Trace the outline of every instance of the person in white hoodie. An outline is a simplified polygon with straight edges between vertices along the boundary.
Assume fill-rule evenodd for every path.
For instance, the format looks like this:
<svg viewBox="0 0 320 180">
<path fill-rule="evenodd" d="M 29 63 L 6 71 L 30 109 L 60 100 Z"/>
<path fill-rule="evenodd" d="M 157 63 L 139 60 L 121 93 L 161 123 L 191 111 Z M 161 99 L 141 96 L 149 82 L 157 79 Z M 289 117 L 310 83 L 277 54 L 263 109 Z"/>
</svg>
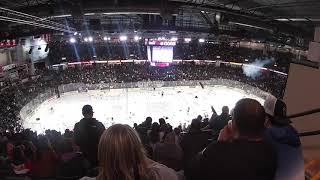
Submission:
<svg viewBox="0 0 320 180">
<path fill-rule="evenodd" d="M 266 124 L 267 128 L 264 133 L 266 141 L 273 145 L 277 153 L 277 170 L 275 180 L 305 180 L 304 165 L 304 161 L 302 151 L 301 144 L 298 133 L 293 126 L 290 125 L 291 121 L 287 117 L 287 109 L 286 105 L 283 101 L 276 98 L 272 96 L 268 96 L 264 104 L 264 107 L 267 115 L 267 119 Z"/>
</svg>

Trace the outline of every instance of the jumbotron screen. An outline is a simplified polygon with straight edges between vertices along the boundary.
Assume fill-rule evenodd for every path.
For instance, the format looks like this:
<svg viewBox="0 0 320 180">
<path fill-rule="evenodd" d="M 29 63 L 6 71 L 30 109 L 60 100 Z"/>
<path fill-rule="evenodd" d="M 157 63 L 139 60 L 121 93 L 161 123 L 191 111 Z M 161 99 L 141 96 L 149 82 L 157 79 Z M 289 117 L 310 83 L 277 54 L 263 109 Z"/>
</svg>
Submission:
<svg viewBox="0 0 320 180">
<path fill-rule="evenodd" d="M 149 46 L 147 47 L 148 59 L 149 61 L 155 63 L 172 63 L 173 59 L 173 46 Z"/>
</svg>

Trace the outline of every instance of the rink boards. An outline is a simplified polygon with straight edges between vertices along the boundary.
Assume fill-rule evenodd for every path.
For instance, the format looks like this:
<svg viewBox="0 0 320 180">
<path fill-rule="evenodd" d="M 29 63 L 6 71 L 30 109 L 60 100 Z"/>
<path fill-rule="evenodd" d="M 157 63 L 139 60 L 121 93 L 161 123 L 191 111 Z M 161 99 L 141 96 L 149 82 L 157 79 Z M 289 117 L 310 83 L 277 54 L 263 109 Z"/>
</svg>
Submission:
<svg viewBox="0 0 320 180">
<path fill-rule="evenodd" d="M 45 129 L 53 129 L 63 131 L 66 129 L 73 129 L 74 124 L 82 118 L 81 111 L 82 106 L 86 104 L 92 105 L 94 110 L 94 116 L 107 127 L 115 123 L 119 123 L 133 125 L 133 123 L 140 123 L 144 121 L 147 116 L 151 116 L 156 122 L 160 118 L 167 118 L 167 121 L 173 126 L 177 126 L 184 123 L 188 124 L 198 115 L 205 117 L 211 116 L 211 105 L 220 113 L 222 106 L 226 105 L 232 108 L 239 99 L 246 97 L 254 98 L 263 103 L 263 98 L 250 94 L 243 90 L 220 85 L 211 85 L 204 88 L 200 86 L 178 86 L 174 87 L 146 88 L 147 87 L 137 88 L 109 89 L 97 90 L 89 90 L 85 92 L 74 91 L 62 93 L 60 98 L 54 97 L 44 101 L 29 114 L 23 118 L 23 127 L 30 128 L 39 132 L 44 132 Z"/>
</svg>

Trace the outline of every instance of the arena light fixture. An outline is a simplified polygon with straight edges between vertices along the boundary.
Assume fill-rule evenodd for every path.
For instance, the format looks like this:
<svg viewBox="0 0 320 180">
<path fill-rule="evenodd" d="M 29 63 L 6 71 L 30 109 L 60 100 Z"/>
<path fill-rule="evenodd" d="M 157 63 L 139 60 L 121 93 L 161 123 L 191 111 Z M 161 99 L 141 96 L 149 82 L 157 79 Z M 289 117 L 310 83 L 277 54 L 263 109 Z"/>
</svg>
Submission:
<svg viewBox="0 0 320 180">
<path fill-rule="evenodd" d="M 88 37 L 88 41 L 91 42 L 93 42 L 93 37 L 89 36 L 91 37 Z"/>
<path fill-rule="evenodd" d="M 83 15 L 88 16 L 92 16 L 96 14 L 94 13 L 86 13 Z"/>
<path fill-rule="evenodd" d="M 88 42 L 88 38 L 86 36 L 84 39 L 85 42 Z"/>
<path fill-rule="evenodd" d="M 215 19 L 219 24 L 221 20 L 221 14 L 220 13 L 216 13 L 215 18 Z"/>
<path fill-rule="evenodd" d="M 134 35 L 134 40 L 137 41 L 141 38 L 140 37 L 136 35 L 135 37 Z"/>
<path fill-rule="evenodd" d="M 188 43 L 191 42 L 191 38 L 184 38 L 184 41 Z"/>
<path fill-rule="evenodd" d="M 74 32 L 74 36 L 76 36 L 78 33 L 79 32 Z"/>
<path fill-rule="evenodd" d="M 126 41 L 127 40 L 127 36 L 123 35 L 119 37 L 119 40 L 122 41 Z"/>
<path fill-rule="evenodd" d="M 179 39 L 177 37 L 173 37 L 172 36 L 171 41 L 177 41 Z"/>
<path fill-rule="evenodd" d="M 69 39 L 70 44 L 71 43 L 76 43 L 76 39 L 72 37 Z"/>
<path fill-rule="evenodd" d="M 199 43 L 204 43 L 205 41 L 205 39 L 201 38 L 199 39 Z"/>
<path fill-rule="evenodd" d="M 106 36 L 104 36 L 103 40 L 106 41 L 112 40 L 111 39 L 111 38 Z"/>
</svg>

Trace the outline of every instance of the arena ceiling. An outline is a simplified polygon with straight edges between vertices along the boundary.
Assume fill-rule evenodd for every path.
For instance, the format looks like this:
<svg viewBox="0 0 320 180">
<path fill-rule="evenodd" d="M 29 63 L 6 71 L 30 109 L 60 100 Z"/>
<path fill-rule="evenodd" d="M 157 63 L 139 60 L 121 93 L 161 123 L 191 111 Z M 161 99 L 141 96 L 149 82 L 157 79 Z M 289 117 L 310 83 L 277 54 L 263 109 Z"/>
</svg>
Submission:
<svg viewBox="0 0 320 180">
<path fill-rule="evenodd" d="M 158 15 L 165 19 L 171 20 L 174 17 L 176 29 L 172 30 L 181 30 L 188 29 L 187 24 L 190 24 L 189 32 L 198 28 L 207 29 L 209 33 L 215 33 L 219 30 L 234 31 L 236 28 L 238 33 L 248 32 L 246 34 L 258 34 L 262 31 L 269 32 L 261 36 L 284 34 L 287 37 L 297 37 L 309 40 L 313 37 L 314 27 L 320 24 L 320 0 L 151 0 L 84 0 L 0 0 L 0 7 L 21 12 L 40 17 L 53 22 L 45 22 L 48 23 L 56 22 L 73 27 L 77 30 L 81 29 L 78 23 L 82 23 L 83 19 L 98 19 L 103 24 L 108 24 L 108 22 L 127 21 L 134 25 L 141 23 L 146 18 L 145 15 Z M 25 32 L 47 31 L 43 28 L 28 26 L 21 26 L 16 23 L 2 21 L 0 32 L 8 32 L 0 35 L 3 36 L 14 33 L 17 37 Z M 10 17 L 13 15 L 0 10 L 1 16 Z M 101 29 L 112 29 L 110 25 Z M 222 23 L 217 23 L 217 15 Z M 138 26 L 138 29 L 146 28 L 144 26 Z M 179 23 L 184 25 L 177 26 Z M 172 29 L 172 25 L 168 30 Z M 66 28 L 61 26 L 59 28 Z M 160 28 L 156 26 L 154 28 Z"/>
</svg>

